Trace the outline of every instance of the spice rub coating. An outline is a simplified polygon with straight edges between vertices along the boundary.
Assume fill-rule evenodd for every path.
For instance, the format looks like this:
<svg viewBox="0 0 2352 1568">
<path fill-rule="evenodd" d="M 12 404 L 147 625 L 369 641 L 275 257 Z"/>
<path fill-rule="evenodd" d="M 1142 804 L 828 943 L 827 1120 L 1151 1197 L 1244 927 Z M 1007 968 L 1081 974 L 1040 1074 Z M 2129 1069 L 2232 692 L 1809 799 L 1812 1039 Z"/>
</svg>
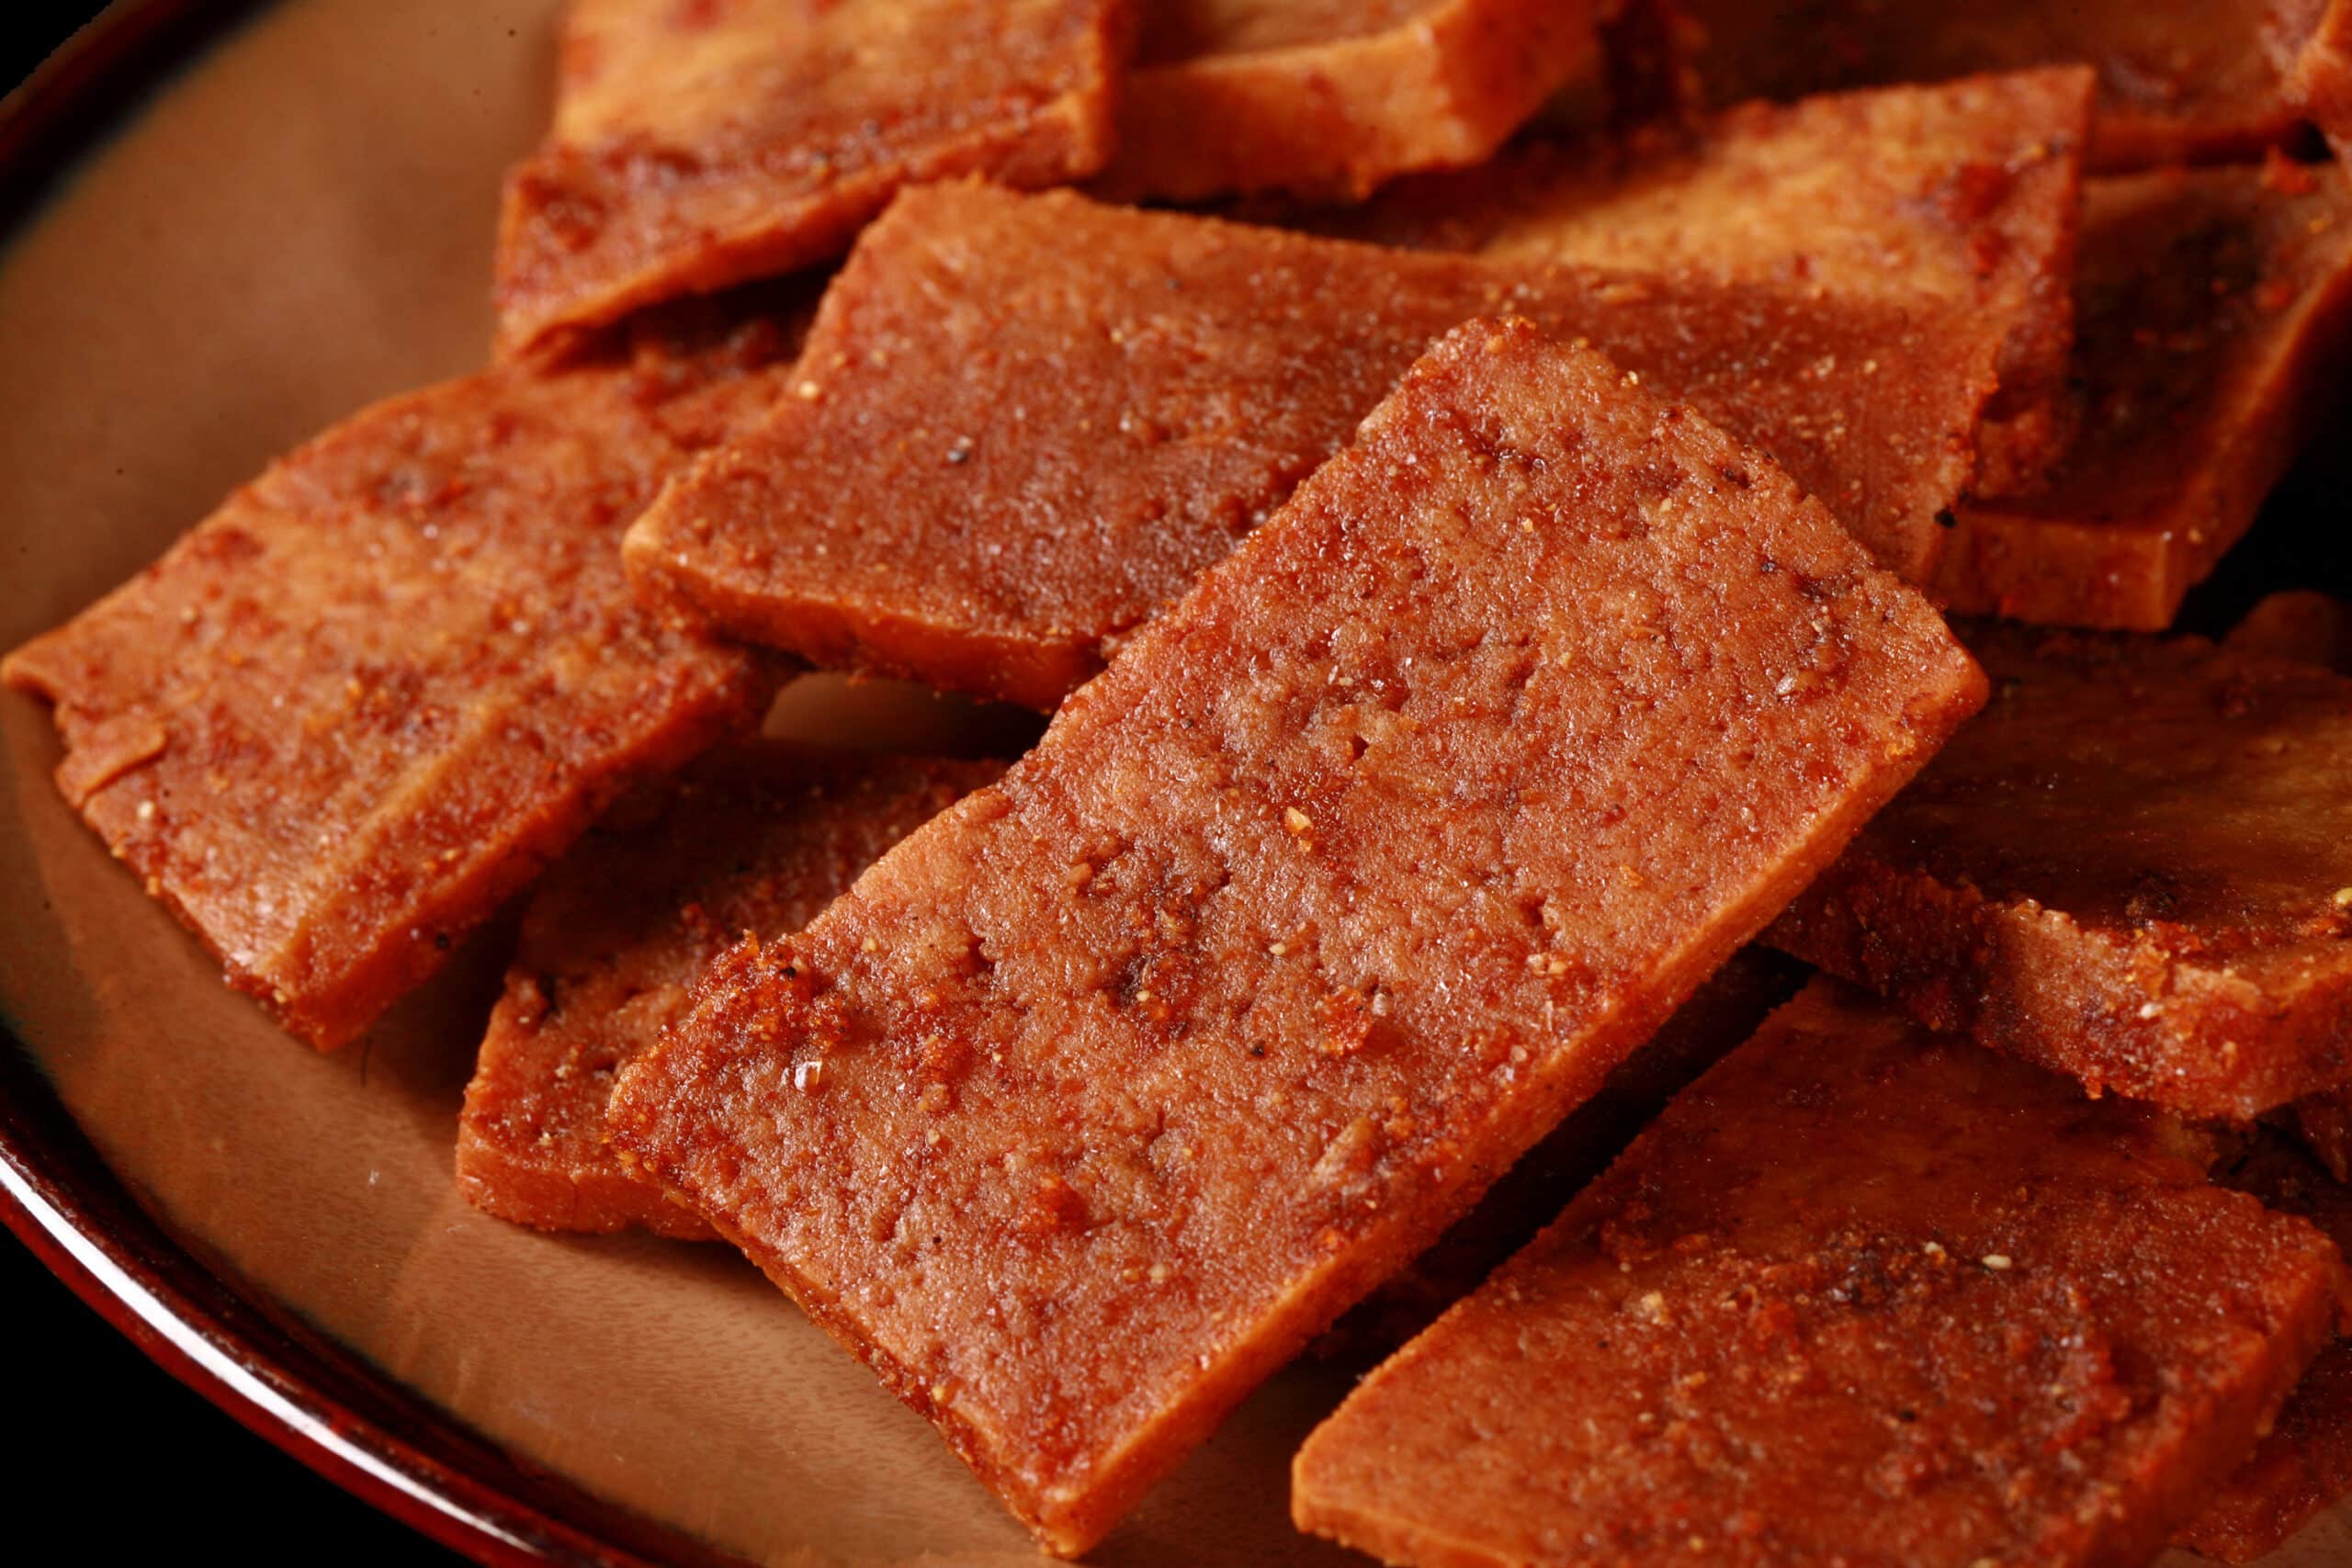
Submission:
<svg viewBox="0 0 2352 1568">
<path fill-rule="evenodd" d="M 1995 386 L 2006 324 L 1984 312 L 1850 301 L 1826 310 L 1808 293 L 1694 278 L 1495 265 L 1465 257 L 1407 254 L 1196 218 L 1106 208 L 1062 192 L 1026 197 L 965 184 L 909 191 L 866 235 L 823 301 L 795 391 L 766 422 L 675 484 L 628 535 L 627 557 L 639 588 L 741 637 L 786 648 L 820 665 L 901 676 L 1049 709 L 1133 629 L 1236 544 L 1342 442 L 1431 338 L 1478 312 L 1522 313 L 1556 337 L 1585 339 L 1644 381 L 1771 455 L 1892 568 L 1923 578 L 1946 531 L 1936 524 L 1969 480 L 1977 420 Z"/>
<path fill-rule="evenodd" d="M 1753 1034 L 1773 1010 L 1801 990 L 1810 972 L 1802 964 L 1763 946 L 1749 946 L 1729 959 L 1640 1047 L 1611 1071 L 1599 1089 L 1507 1171 L 1444 1235 L 1337 1323 L 1316 1347 L 1320 1355 L 1393 1351 L 1473 1290 L 1542 1229 L 1694 1079 Z"/>
<path fill-rule="evenodd" d="M 1681 33 L 1697 45 L 1689 57 L 1706 101 L 1723 106 L 1755 97 L 1787 100 L 1819 92 L 2080 62 L 2098 70 L 2099 93 L 2091 149 L 2092 166 L 2100 172 L 2130 172 L 2159 165 L 2240 159 L 2290 139 L 2301 122 L 2263 43 L 2270 0 L 1973 0 L 1965 5 L 1924 6 L 1885 0 L 1669 0 L 1686 19 Z"/>
<path fill-rule="evenodd" d="M 621 822 L 605 822 L 574 847 L 533 892 L 503 997 L 493 1011 L 459 1120 L 457 1170 L 460 1192 L 484 1211 L 542 1229 L 600 1232 L 639 1225 L 681 1239 L 709 1238 L 708 1226 L 625 1171 L 605 1145 L 604 1119 L 614 1075 L 685 1012 L 691 984 L 711 959 L 744 933 L 786 934 L 813 918 L 901 836 L 1003 771 L 996 762 L 820 753 L 772 742 L 749 742 L 711 752 Z"/>
<path fill-rule="evenodd" d="M 1020 186 L 1059 184 L 1095 173 L 1111 153 L 1114 92 L 1134 28 L 1131 0 L 570 0 L 562 28 L 555 122 L 544 144 L 510 174 L 496 254 L 500 350 L 512 355 L 565 328 L 600 325 L 656 302 L 807 267 L 839 255 L 902 185 L 974 173 Z"/>
<path fill-rule="evenodd" d="M 279 460 L 135 578 L 67 624 L 8 655 L 0 680 L 49 699 L 65 746 L 57 785 L 128 867 L 223 960 L 230 979 L 315 1046 L 343 1044 L 438 965 L 454 942 L 563 848 L 632 781 L 673 770 L 729 730 L 755 724 L 776 671 L 631 601 L 618 557 L 619 533 L 689 455 L 716 442 L 775 397 L 794 340 L 787 321 L 762 316 L 727 328 L 691 311 L 691 329 L 647 328 L 560 376 L 502 367 L 374 405 Z"/>
<path fill-rule="evenodd" d="M 1301 1525 L 1405 1565 L 1849 1563 L 1854 1568 L 1965 1568 L 1983 1562 L 2119 1565 L 2146 1562 L 2247 1450 L 2334 1325 L 2344 1271 L 2335 1246 L 2312 1226 L 2211 1183 L 2199 1143 L 2152 1107 L 2086 1098 L 2070 1080 L 1920 1029 L 1873 1000 L 1820 981 L 1683 1095 L 1556 1224 L 1474 1296 L 1367 1379 L 1304 1447 L 1295 1465 L 1294 1514 Z"/>
<path fill-rule="evenodd" d="M 1531 141 L 1473 170 L 1404 179 L 1362 208 L 1302 215 L 1315 231 L 1422 247 L 1475 251 L 1495 259 L 1675 271 L 1899 302 L 1927 295 L 1987 312 L 2011 325 L 1973 493 L 2002 494 L 2030 489 L 2059 454 L 2074 343 L 2072 291 L 2084 146 L 2088 138 L 2093 79 L 2086 67 L 2060 68 L 1809 97 L 1792 105 L 1754 102 L 1713 116 L 1689 136 L 1654 132 L 1576 145 Z"/>
<path fill-rule="evenodd" d="M 2248 1459 L 2176 1540 L 2205 1556 L 2231 1563 L 2251 1563 L 2278 1550 L 2320 1513 L 2352 1493 L 2352 1342 L 2340 1337 L 2312 1360 L 2269 1430 Z M 2256 1132 L 2250 1148 L 2222 1178 L 2228 1186 L 2253 1194 L 2268 1208 L 2306 1218 L 2343 1248 L 2352 1247 L 2352 1191 L 2315 1165 L 2282 1136 L 2266 1129 Z"/>
<path fill-rule="evenodd" d="M 2169 626 L 2185 594 L 2249 528 L 2262 502 L 2324 418 L 2335 385 L 2352 358 L 2352 184 L 2338 166 L 2309 167 L 2276 160 L 2266 165 L 2090 181 L 2086 190 L 2075 312 L 2082 387 L 2073 445 L 2040 494 L 1963 505 L 1936 588 L 1957 611 L 2050 623 L 2158 631 Z"/>
<path fill-rule="evenodd" d="M 1644 391 L 1598 355 L 1551 346 L 1527 323 L 1470 322 L 1445 338 L 1284 508 L 1069 701 L 1028 759 L 904 841 L 791 942 L 739 946 L 714 965 L 686 1021 L 619 1078 L 608 1125 L 616 1146 L 727 1234 L 944 1436 L 1053 1551 L 1080 1552 L 1254 1385 L 1436 1235 L 1801 886 L 1983 699 L 1982 678 L 1924 600 L 1883 572 L 1767 458 Z"/>
<path fill-rule="evenodd" d="M 1361 198 L 1390 176 L 1413 170 L 1474 164 L 1494 152 L 1555 93 L 1574 80 L 1599 76 L 1594 0 L 1154 0 L 1146 6 L 1136 66 L 1123 91 L 1115 157 L 1096 187 L 1111 199 L 1193 200 L 1234 191 L 1281 190 Z"/>
<path fill-rule="evenodd" d="M 2243 1119 L 2352 1080 L 2352 680 L 2314 668 L 2234 654 L 2197 638 L 2165 640 L 1980 626 L 1967 637 L 1995 684 L 1995 700 L 1773 929 L 1769 939 L 1799 957 L 1882 992 L 1935 1027 L 1956 1030 L 2084 1080 L 2196 1115 Z"/>
</svg>

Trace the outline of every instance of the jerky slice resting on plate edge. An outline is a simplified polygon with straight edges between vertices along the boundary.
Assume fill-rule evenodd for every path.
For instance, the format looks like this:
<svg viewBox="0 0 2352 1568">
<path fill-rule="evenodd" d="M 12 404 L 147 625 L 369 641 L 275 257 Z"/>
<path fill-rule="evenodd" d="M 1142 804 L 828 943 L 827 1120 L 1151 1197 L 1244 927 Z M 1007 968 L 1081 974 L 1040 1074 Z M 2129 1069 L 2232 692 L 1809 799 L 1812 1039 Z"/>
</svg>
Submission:
<svg viewBox="0 0 2352 1568">
<path fill-rule="evenodd" d="M 2352 680 L 2320 669 L 2233 653 L 2209 643 L 1980 625 L 1965 634 L 1996 686 L 1992 703 L 1772 929 L 1768 939 L 1795 955 L 1887 995 L 1917 1016 L 2083 1079 L 2193 1115 L 2241 1120 L 2352 1081 Z"/>
<path fill-rule="evenodd" d="M 1060 192 L 1028 197 L 965 183 L 908 191 L 867 233 L 824 299 L 793 392 L 770 419 L 673 486 L 628 535 L 631 578 L 649 595 L 823 665 L 905 677 L 1050 709 L 1125 636 L 1227 552 L 1346 438 L 1432 338 L 1475 314 L 1523 314 L 1555 337 L 1588 339 L 1653 391 L 1681 402 L 1772 457 L 1892 569 L 1922 581 L 1949 531 L 1938 525 L 1973 473 L 1976 426 L 1995 387 L 2008 317 L 1925 299 L 1909 307 L 1690 276 L 1506 266 L 1454 255 L 1415 254 L 1193 217 L 1110 208 Z"/>
<path fill-rule="evenodd" d="M 2149 1106 L 2086 1098 L 2072 1081 L 1917 1026 L 1873 999 L 1821 980 L 1685 1093 L 1541 1238 L 1356 1390 L 1298 1454 L 1293 1511 L 1302 1527 L 1414 1568 L 1840 1562 L 1871 1568 L 2017 1562 L 2066 1568 L 2146 1562 L 2243 1459 L 2335 1327 L 2346 1284 L 2337 1248 L 2310 1224 L 2212 1184 L 2202 1142 Z"/>
<path fill-rule="evenodd" d="M 375 405 L 279 460 L 135 578 L 65 625 L 9 654 L 0 679 L 51 700 L 65 748 L 57 785 L 120 860 L 220 957 L 232 982 L 322 1049 L 352 1039 L 638 779 L 672 771 L 729 731 L 756 726 L 777 671 L 633 602 L 620 567 L 619 533 L 672 471 L 778 395 L 792 333 L 762 318 L 732 333 L 648 341 L 555 377 L 501 367 Z"/>
<path fill-rule="evenodd" d="M 1081 1552 L 1254 1386 L 1435 1236 L 1805 883 L 1983 700 L 1982 677 L 1925 601 L 1884 572 L 1770 460 L 1645 392 L 1598 355 L 1551 346 L 1527 323 L 1470 322 L 1446 337 L 1283 509 L 1069 701 L 1028 759 L 902 842 L 797 938 L 738 947 L 712 966 L 689 1017 L 618 1079 L 608 1128 L 616 1147 L 730 1238 L 917 1410 L 1054 1551 Z"/>
<path fill-rule="evenodd" d="M 1114 93 L 1133 29 L 1132 0 L 747 0 L 695 6 L 674 0 L 570 0 L 561 40 L 555 121 L 547 141 L 508 177 L 496 259 L 500 351 L 519 354 L 561 329 L 597 326 L 666 299 L 804 268 L 837 257 L 901 185 L 976 173 L 1015 186 L 1057 185 L 1094 173 L 1111 153 Z"/>
<path fill-rule="evenodd" d="M 605 1232 L 638 1224 L 683 1240 L 710 1238 L 708 1226 L 625 1171 L 605 1145 L 604 1119 L 614 1075 L 684 1011 L 692 982 L 709 960 L 745 933 L 786 934 L 808 921 L 905 833 L 1002 772 L 1001 763 L 826 752 L 757 740 L 718 749 L 658 792 L 629 821 L 600 823 L 533 890 L 502 998 L 494 1009 L 460 1115 L 456 1171 L 468 1201 L 500 1217 L 549 1230 Z"/>
</svg>

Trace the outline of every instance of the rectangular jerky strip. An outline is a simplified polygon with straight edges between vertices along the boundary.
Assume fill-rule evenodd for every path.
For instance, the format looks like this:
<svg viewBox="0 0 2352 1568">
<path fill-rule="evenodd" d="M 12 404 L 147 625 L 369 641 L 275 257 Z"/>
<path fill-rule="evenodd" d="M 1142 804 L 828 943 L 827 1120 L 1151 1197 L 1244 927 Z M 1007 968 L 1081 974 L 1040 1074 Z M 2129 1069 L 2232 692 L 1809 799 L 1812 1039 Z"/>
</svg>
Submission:
<svg viewBox="0 0 2352 1568">
<path fill-rule="evenodd" d="M 1599 355 L 1552 347 L 1526 324 L 1471 323 L 1445 338 L 1280 513 L 1069 700 L 1030 757 L 899 845 L 797 939 L 740 946 L 713 966 L 689 1018 L 618 1080 L 608 1128 L 617 1147 L 731 1238 L 918 1410 L 1055 1551 L 1082 1551 L 1255 1384 L 1435 1235 L 1802 886 L 1983 698 L 1981 677 L 1924 601 L 1883 572 L 1768 459 L 1652 397 Z"/>
<path fill-rule="evenodd" d="M 457 1165 L 459 1190 L 485 1212 L 543 1229 L 601 1232 L 639 1225 L 684 1240 L 711 1237 L 703 1222 L 627 1174 L 605 1145 L 604 1116 L 615 1074 L 684 1013 L 692 982 L 712 958 L 745 932 L 789 933 L 813 918 L 899 837 L 1002 772 L 1001 763 L 820 752 L 772 742 L 748 742 L 709 754 L 626 821 L 600 825 L 551 870 L 534 892 L 523 920 L 517 953 L 489 1025 L 459 1120 Z"/>
<path fill-rule="evenodd" d="M 596 326 L 662 300 L 803 268 L 838 256 L 902 185 L 977 173 L 1016 186 L 1055 185 L 1093 174 L 1111 154 L 1114 95 L 1134 25 L 1128 0 L 572 0 L 563 17 L 555 121 L 544 144 L 509 175 L 496 254 L 500 348 L 511 355 L 565 328 Z"/>
<path fill-rule="evenodd" d="M 761 660 L 635 604 L 619 567 L 619 532 L 673 470 L 778 396 L 793 337 L 788 322 L 760 316 L 735 332 L 645 340 L 555 377 L 501 367 L 372 406 L 278 461 L 133 580 L 0 663 L 0 681 L 50 699 L 65 745 L 57 784 L 113 852 L 224 961 L 229 979 L 322 1049 L 345 1043 L 439 964 L 452 944 L 586 828 L 600 807 L 639 777 L 671 771 L 729 730 L 753 726 L 775 684 Z"/>
<path fill-rule="evenodd" d="M 1686 18 L 1680 35 L 1697 45 L 1689 57 L 1706 101 L 1721 107 L 1754 97 L 1787 100 L 1819 92 L 2080 62 L 2098 69 L 2100 89 L 2091 149 L 2092 166 L 2101 172 L 2131 172 L 2163 165 L 2245 158 L 2292 138 L 2301 122 L 2263 44 L 2270 0 L 1971 0 L 1965 5 L 1921 6 L 1879 0 L 1668 0 Z"/>
<path fill-rule="evenodd" d="M 2246 532 L 2264 499 L 2327 414 L 2334 385 L 2352 358 L 2352 185 L 2340 168 L 2271 164 L 2088 182 L 2075 299 L 2081 401 L 2073 444 L 2040 494 L 1963 505 L 1935 587 L 1955 610 L 2041 622 L 2158 631 L 2169 626 L 2184 596 Z"/>
<path fill-rule="evenodd" d="M 1488 156 L 1564 85 L 1599 76 L 1595 0 L 1151 0 L 1145 5 L 1137 61 L 1122 96 L 1116 155 L 1096 186 L 1109 199 L 1193 200 L 1229 192 L 1284 189 L 1360 198 L 1390 176 L 1414 170 L 1470 165 Z"/>
<path fill-rule="evenodd" d="M 2352 1342 L 2340 1337 L 2312 1361 L 2260 1444 L 2192 1523 L 2178 1533 L 2177 1541 L 2201 1554 L 2229 1563 L 2252 1563 L 2278 1549 L 2318 1515 L 2352 1493 Z M 2278 1134 L 2257 1129 L 2249 1153 L 2225 1174 L 2226 1184 L 2257 1197 L 2267 1207 L 2309 1219 L 2342 1248 L 2352 1247 L 2352 1194 Z"/>
<path fill-rule="evenodd" d="M 1804 960 L 1883 992 L 1933 1026 L 1959 1031 L 2084 1080 L 2196 1115 L 2243 1119 L 2352 1081 L 2352 902 L 2336 896 L 2352 883 L 2352 680 L 2318 669 L 2233 653 L 2207 643 L 1981 626 L 1967 636 L 1996 685 L 1994 703 L 1777 922 L 1768 939 Z"/>
<path fill-rule="evenodd" d="M 2334 1327 L 2345 1278 L 2335 1246 L 2309 1224 L 2212 1184 L 2199 1142 L 2153 1107 L 2086 1098 L 2071 1080 L 1921 1029 L 1871 998 L 1820 981 L 1690 1089 L 1547 1232 L 1471 1298 L 1366 1380 L 1299 1452 L 1293 1510 L 1301 1527 L 1416 1568 L 1826 1562 L 1888 1567 L 2015 1562 L 2069 1568 L 2146 1562 L 2238 1463 Z"/>
<path fill-rule="evenodd" d="M 1495 260 L 1673 271 L 1905 303 L 1926 296 L 1989 313 L 2010 326 L 1974 494 L 2008 493 L 2037 482 L 2062 446 L 2074 346 L 2072 276 L 2094 80 L 2086 67 L 2059 68 L 1806 97 L 1793 104 L 1750 103 L 1709 118 L 1689 136 L 1645 135 L 1565 144 L 1528 141 L 1476 169 L 1403 179 L 1361 208 L 1294 215 L 1317 232 L 1393 244 L 1475 252 Z"/>
<path fill-rule="evenodd" d="M 1419 255 L 1183 216 L 1106 208 L 1065 193 L 1026 197 L 965 184 L 909 191 L 868 233 L 825 298 L 791 400 L 668 491 L 628 535 L 628 561 L 641 591 L 828 667 L 868 670 L 1050 708 L 1135 627 L 1217 560 L 1336 448 L 1434 336 L 1481 311 L 1525 314 L 1555 336 L 1587 339 L 1644 381 L 1770 454 L 1893 568 L 1923 577 L 1946 532 L 1936 524 L 1969 480 L 1978 417 L 1996 385 L 2005 320 L 1925 302 L 1909 308 L 1699 279 L 1495 265 L 1459 256 Z"/>
</svg>

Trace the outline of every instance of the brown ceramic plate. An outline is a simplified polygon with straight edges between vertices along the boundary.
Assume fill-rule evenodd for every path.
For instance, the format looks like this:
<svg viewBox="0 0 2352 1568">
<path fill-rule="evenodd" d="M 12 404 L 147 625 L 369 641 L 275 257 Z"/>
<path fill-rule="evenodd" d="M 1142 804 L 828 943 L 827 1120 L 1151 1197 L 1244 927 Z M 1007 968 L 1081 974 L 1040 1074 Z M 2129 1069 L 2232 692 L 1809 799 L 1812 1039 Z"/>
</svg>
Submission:
<svg viewBox="0 0 2352 1568">
<path fill-rule="evenodd" d="M 1035 1562 L 1027 1540 L 929 1432 L 730 1254 L 639 1238 L 552 1239 L 483 1218 L 456 1199 L 449 1173 L 456 1110 L 501 960 L 494 931 L 357 1046 L 322 1058 L 274 1029 L 78 824 L 47 784 L 57 745 L 38 705 L 0 697 L 0 1007 L 18 1049 L 0 1050 L 0 1215 L 164 1366 L 337 1481 L 486 1562 L 622 1562 L 738 1559 L 829 1568 Z M 124 105 L 124 65 L 161 42 L 188 52 L 187 65 L 17 224 L 0 263 L 0 458 L 11 505 L 0 536 L 0 648 L 62 620 L 139 567 L 274 454 L 371 399 L 474 367 L 488 339 L 487 263 L 499 170 L 533 140 L 546 109 L 553 0 L 307 0 L 265 8 L 160 0 L 113 17 L 114 29 L 0 119 L 0 179 L 40 173 L 68 117 Z M 1273 1382 L 1095 1555 L 1103 1563 L 1362 1562 L 1295 1535 L 1285 1517 L 1288 1456 L 1343 1389 L 1344 1373 L 1306 1364 Z M 786 694 L 782 728 L 854 744 L 971 747 L 1005 735 L 1005 720 L 896 689 L 808 682 Z M 2277 1560 L 2282 1568 L 2352 1560 L 2352 1515 L 2319 1526 Z"/>
</svg>

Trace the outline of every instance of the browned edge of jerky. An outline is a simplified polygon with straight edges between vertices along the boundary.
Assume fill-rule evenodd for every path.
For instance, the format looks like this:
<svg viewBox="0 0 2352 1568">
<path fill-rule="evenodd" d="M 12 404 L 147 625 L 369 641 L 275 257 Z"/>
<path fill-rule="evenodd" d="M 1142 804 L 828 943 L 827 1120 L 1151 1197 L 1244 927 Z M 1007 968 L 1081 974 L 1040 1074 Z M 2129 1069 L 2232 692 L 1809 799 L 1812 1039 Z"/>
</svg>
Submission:
<svg viewBox="0 0 2352 1568">
<path fill-rule="evenodd" d="M 956 622 L 910 614 L 902 605 L 834 596 L 780 599 L 767 592 L 743 591 L 729 576 L 700 570 L 672 555 L 661 534 L 632 527 L 622 545 L 633 591 L 639 601 L 724 636 L 794 650 L 811 667 L 939 686 L 942 671 L 980 664 L 989 670 L 986 688 L 963 687 L 979 695 L 1051 715 L 1068 695 L 1102 668 L 1102 651 L 1095 637 L 1078 629 L 1065 637 L 1005 635 Z"/>
</svg>

